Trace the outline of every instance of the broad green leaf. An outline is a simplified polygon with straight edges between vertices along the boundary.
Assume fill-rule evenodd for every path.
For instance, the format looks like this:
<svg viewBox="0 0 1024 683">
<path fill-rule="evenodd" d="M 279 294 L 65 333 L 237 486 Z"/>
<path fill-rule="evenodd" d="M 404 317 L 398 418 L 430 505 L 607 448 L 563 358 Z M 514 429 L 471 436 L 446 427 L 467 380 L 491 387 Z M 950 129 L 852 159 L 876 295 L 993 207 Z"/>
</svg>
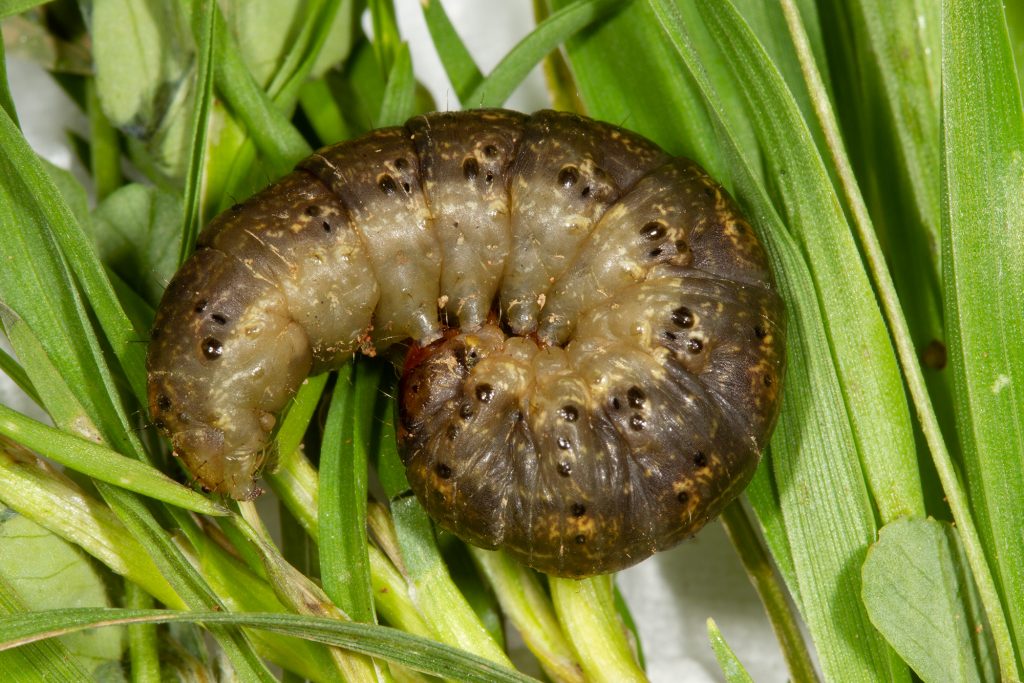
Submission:
<svg viewBox="0 0 1024 683">
<path fill-rule="evenodd" d="M 26 518 L 0 507 L 0 581 L 13 588 L 22 601 L 25 609 L 34 611 L 67 607 L 112 607 L 103 577 L 98 574 L 96 568 L 80 550 Z M 79 633 L 67 636 L 61 640 L 74 661 L 93 673 L 107 662 L 119 662 L 125 646 L 123 629 L 108 629 L 94 634 Z"/>
<path fill-rule="evenodd" d="M 182 205 L 180 196 L 155 187 L 134 183 L 123 186 L 111 194 L 97 206 L 92 217 L 92 229 L 101 260 L 154 308 L 178 266 L 178 246 L 181 236 Z"/>
<path fill-rule="evenodd" d="M 949 336 L 949 355 L 954 381 L 957 425 L 972 504 L 986 554 L 994 572 L 999 596 L 992 595 L 981 578 L 979 583 L 993 629 L 1003 678 L 1020 677 L 1021 653 L 1013 653 L 1011 639 L 1000 626 L 1000 598 L 1017 648 L 1024 642 L 1024 471 L 1024 318 L 1024 125 L 1021 98 L 1001 3 L 994 0 L 971 2 L 943 1 L 942 50 L 942 81 L 943 293 Z"/>
<path fill-rule="evenodd" d="M 60 639 L 51 639 L 0 653 L 0 675 L 5 680 L 14 683 L 35 683 L 41 680 L 83 680 L 89 678 L 89 672 L 71 653 Z M 25 604 L 13 585 L 0 576 L 0 619 L 5 615 L 23 613 L 27 611 Z M 14 512 L 0 507 L 0 523 Z"/>
<path fill-rule="evenodd" d="M 188 142 L 186 120 L 181 114 L 186 109 L 191 87 L 189 72 L 193 45 L 188 26 L 188 15 L 182 11 L 183 3 L 168 3 L 155 0 L 94 0 L 88 19 L 91 29 L 97 93 L 104 112 L 113 125 L 144 141 L 160 168 L 173 176 L 179 172 Z"/>
<path fill-rule="evenodd" d="M 903 518 L 887 525 L 880 530 L 879 539 L 870 549 L 863 567 L 863 599 L 871 620 L 900 655 L 925 682 L 995 680 L 993 671 L 985 671 L 985 663 L 991 660 L 991 647 L 986 641 L 987 625 L 977 622 L 971 608 L 972 579 L 968 567 L 963 562 L 957 534 L 952 527 L 931 519 Z"/>
<path fill-rule="evenodd" d="M 161 3 L 150 0 L 95 0 L 91 5 L 90 18 L 98 93 L 106 113 L 113 124 L 120 127 L 133 126 L 145 131 L 153 129 L 164 113 L 159 108 L 161 98 L 167 98 L 162 89 L 179 85 L 187 67 L 188 47 L 191 43 L 185 17 L 181 15 L 178 4 Z"/>
<path fill-rule="evenodd" d="M 63 475 L 55 472 L 41 460 L 23 449 L 6 444 L 0 447 L 0 500 L 20 514 L 84 550 L 115 572 L 136 583 L 169 606 L 180 607 L 185 606 L 136 539 L 132 537 L 112 512 L 97 499 L 84 493 Z"/>
<path fill-rule="evenodd" d="M 309 12 L 308 6 L 314 4 L 303 0 L 244 0 L 223 3 L 224 26 L 236 37 L 240 56 L 256 83 L 265 89 L 276 73 L 288 50 L 295 43 L 300 28 L 310 22 L 302 21 L 304 12 Z"/>
<path fill-rule="evenodd" d="M 707 623 L 708 636 L 716 657 L 728 683 L 752 683 L 752 679 L 738 659 L 735 654 L 722 635 L 714 619 L 708 618 Z"/>
</svg>

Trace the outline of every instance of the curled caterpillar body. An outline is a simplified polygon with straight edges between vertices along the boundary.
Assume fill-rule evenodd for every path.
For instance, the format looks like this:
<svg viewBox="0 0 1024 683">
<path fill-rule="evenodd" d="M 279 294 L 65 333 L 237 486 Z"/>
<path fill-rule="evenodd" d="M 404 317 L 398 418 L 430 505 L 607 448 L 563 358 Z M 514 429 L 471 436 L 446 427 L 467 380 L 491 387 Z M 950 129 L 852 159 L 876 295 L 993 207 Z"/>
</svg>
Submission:
<svg viewBox="0 0 1024 683">
<path fill-rule="evenodd" d="M 777 416 L 784 365 L 784 312 L 760 243 L 728 194 L 692 161 L 673 157 L 635 133 L 578 116 L 544 110 L 529 116 L 502 109 L 430 114 L 321 150 L 302 162 L 295 172 L 215 219 L 199 238 L 196 251 L 170 283 L 158 310 L 148 357 L 150 412 L 194 476 L 207 488 L 242 499 L 257 495 L 254 480 L 272 452 L 271 437 L 279 412 L 307 375 L 336 367 L 357 351 L 372 352 L 409 340 L 401 381 L 399 445 L 411 487 L 436 522 L 468 541 L 487 548 L 503 547 L 529 566 L 557 575 L 581 577 L 625 568 L 692 535 L 738 494 L 751 477 Z"/>
</svg>

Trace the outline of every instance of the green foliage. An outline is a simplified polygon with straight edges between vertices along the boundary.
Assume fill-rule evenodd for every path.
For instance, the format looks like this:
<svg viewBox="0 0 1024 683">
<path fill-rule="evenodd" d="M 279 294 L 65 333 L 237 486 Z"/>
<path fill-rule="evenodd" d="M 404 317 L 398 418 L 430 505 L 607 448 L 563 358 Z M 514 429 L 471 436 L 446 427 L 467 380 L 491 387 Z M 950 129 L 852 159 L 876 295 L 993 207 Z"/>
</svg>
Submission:
<svg viewBox="0 0 1024 683">
<path fill-rule="evenodd" d="M 611 580 L 549 581 L 503 557 L 439 536 L 408 488 L 395 446 L 394 379 L 383 363 L 362 361 L 338 373 L 328 398 L 326 375 L 304 384 L 278 428 L 279 469 L 265 477 L 284 510 L 284 553 L 270 540 L 255 506 L 225 507 L 169 477 L 182 475 L 145 418 L 145 339 L 161 290 L 209 217 L 285 172 L 315 147 L 434 108 L 421 85 L 392 0 L 103 0 L 45 3 L 17 0 L 4 6 L 4 49 L 43 62 L 88 117 L 88 136 L 79 144 L 96 202 L 73 176 L 42 161 L 24 139 L 4 71 L 0 75 L 0 323 L 12 353 L 0 349 L 0 368 L 50 417 L 52 428 L 0 405 L 0 651 L 0 672 L 57 679 L 121 675 L 116 659 L 147 681 L 187 670 L 212 677 L 226 664 L 240 680 L 271 680 L 270 661 L 295 678 L 426 680 L 418 672 L 465 680 L 520 680 L 505 651 L 498 616 L 508 618 L 553 681 L 628 680 L 644 676 Z M 812 647 L 825 680 L 1020 680 L 1024 642 L 1024 383 L 1024 120 L 1021 98 L 1024 10 L 992 0 L 533 0 L 538 24 L 488 73 L 483 73 L 438 0 L 422 1 L 422 14 L 456 98 L 464 107 L 499 106 L 543 59 L 553 103 L 631 128 L 702 163 L 735 194 L 765 243 L 789 312 L 788 371 L 780 424 L 747 495 L 760 535 L 738 504 L 722 517 L 769 613 L 794 680 L 813 680 Z M 710 619 L 711 646 L 730 682 L 750 679 Z M 85 649 L 68 633 L 94 625 L 131 622 L 125 638 L 110 628 Z M 60 571 L 75 577 L 43 596 L 29 586 Z M 12 523 L 33 530 L 19 540 Z"/>
</svg>

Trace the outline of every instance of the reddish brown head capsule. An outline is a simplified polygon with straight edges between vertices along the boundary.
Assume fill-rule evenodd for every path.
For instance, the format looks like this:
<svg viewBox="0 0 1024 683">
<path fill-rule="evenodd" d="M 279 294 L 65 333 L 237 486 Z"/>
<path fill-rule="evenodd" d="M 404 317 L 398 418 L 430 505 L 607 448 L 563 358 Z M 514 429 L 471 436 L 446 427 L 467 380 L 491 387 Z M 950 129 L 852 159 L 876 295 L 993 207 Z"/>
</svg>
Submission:
<svg viewBox="0 0 1024 683">
<path fill-rule="evenodd" d="M 316 152 L 293 173 L 212 222 L 200 237 L 196 251 L 171 282 L 157 313 L 149 355 L 150 411 L 201 485 L 241 499 L 255 495 L 254 479 L 269 460 L 276 417 L 307 375 L 339 366 L 357 350 L 371 353 L 411 339 L 400 388 L 400 447 L 413 491 L 439 524 L 477 546 L 504 548 L 527 564 L 556 575 L 581 576 L 622 569 L 693 534 L 738 494 L 752 475 L 777 415 L 784 364 L 784 313 L 761 245 L 727 193 L 690 160 L 671 157 L 648 140 L 620 128 L 569 114 L 545 111 L 530 116 L 503 110 L 429 114 Z"/>
</svg>

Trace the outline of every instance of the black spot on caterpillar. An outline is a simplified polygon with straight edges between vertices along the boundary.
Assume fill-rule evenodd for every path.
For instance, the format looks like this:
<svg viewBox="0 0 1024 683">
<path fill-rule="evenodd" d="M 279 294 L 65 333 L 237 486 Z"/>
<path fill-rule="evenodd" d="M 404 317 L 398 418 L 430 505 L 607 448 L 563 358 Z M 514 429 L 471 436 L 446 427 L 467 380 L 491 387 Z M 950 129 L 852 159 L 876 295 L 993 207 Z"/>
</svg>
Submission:
<svg viewBox="0 0 1024 683">
<path fill-rule="evenodd" d="M 671 157 L 647 139 L 617 127 L 566 113 L 483 110 L 430 114 L 316 152 L 289 175 L 216 219 L 201 233 L 196 250 L 169 284 L 157 313 L 148 359 L 150 411 L 194 476 L 207 488 L 242 499 L 258 494 L 253 481 L 268 459 L 277 415 L 307 375 L 336 367 L 358 350 L 371 353 L 408 340 L 400 390 L 400 449 L 412 489 L 436 521 L 465 540 L 486 548 L 503 547 L 526 564 L 555 575 L 582 576 L 622 569 L 693 534 L 739 493 L 752 475 L 777 416 L 784 365 L 784 314 L 762 247 L 729 195 L 691 160 Z"/>
</svg>

